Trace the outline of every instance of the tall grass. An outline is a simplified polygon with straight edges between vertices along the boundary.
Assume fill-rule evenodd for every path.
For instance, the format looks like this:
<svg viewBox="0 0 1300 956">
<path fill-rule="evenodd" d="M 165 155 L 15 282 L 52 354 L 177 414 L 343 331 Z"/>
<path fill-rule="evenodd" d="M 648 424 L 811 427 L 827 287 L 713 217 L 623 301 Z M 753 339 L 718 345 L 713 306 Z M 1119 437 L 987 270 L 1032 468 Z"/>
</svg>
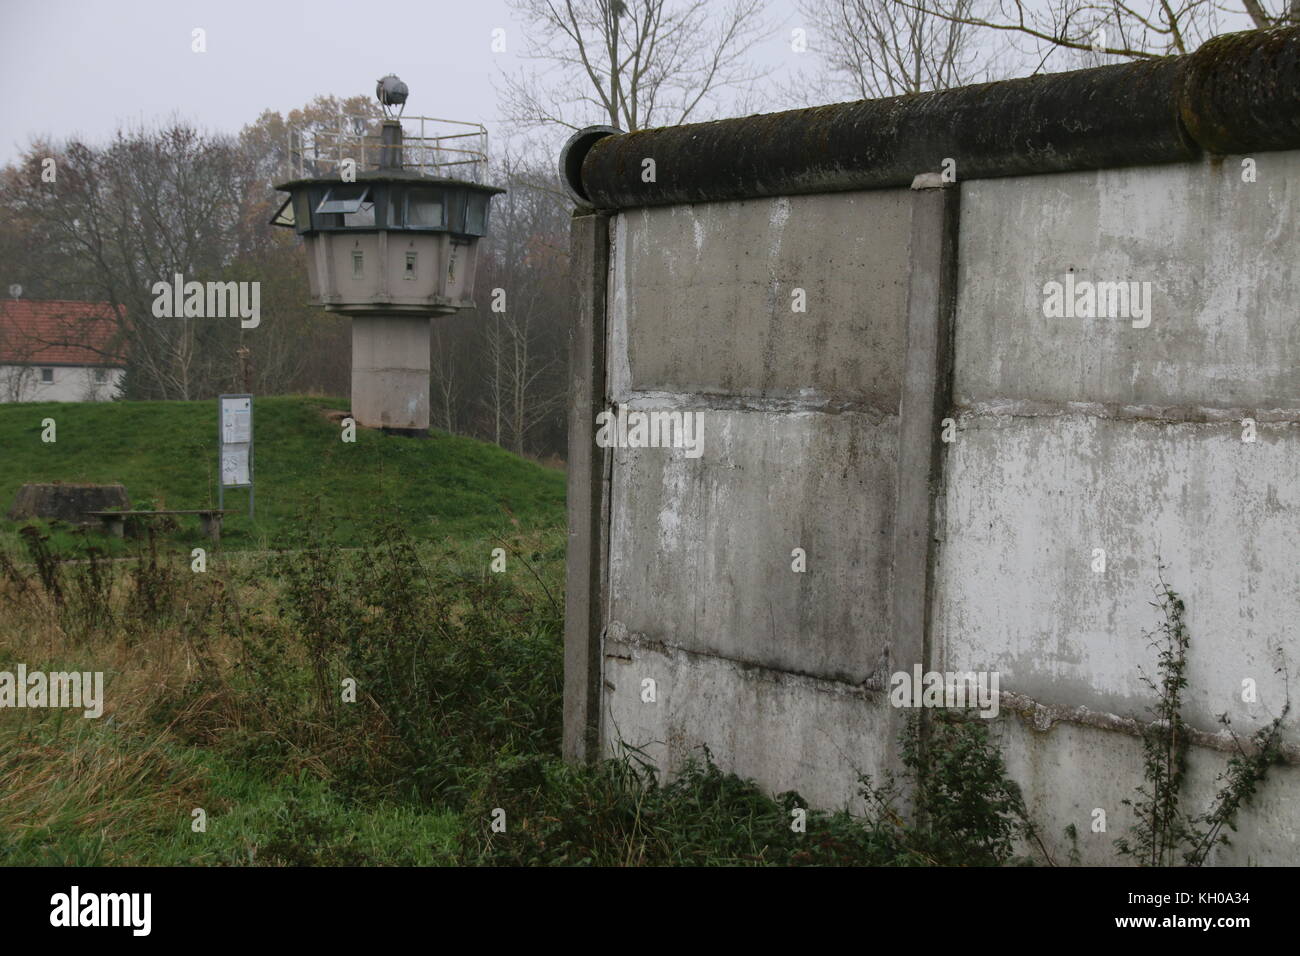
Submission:
<svg viewBox="0 0 1300 956">
<path fill-rule="evenodd" d="M 871 819 L 814 810 L 795 792 L 774 796 L 715 765 L 706 750 L 667 781 L 634 750 L 585 768 L 561 761 L 563 532 L 421 542 L 392 522 L 375 529 L 353 550 L 304 532 L 268 555 L 213 554 L 204 573 L 192 571 L 189 554 L 149 537 L 137 543 L 131 560 L 107 562 L 90 547 L 69 553 L 37 528 L 22 533 L 22 552 L 0 550 L 0 667 L 105 672 L 105 715 L 96 721 L 58 710 L 0 710 L 0 860 L 12 864 L 409 865 L 806 865 L 1007 862 L 1019 798 L 1001 782 L 1002 767 L 978 723 L 951 730 L 953 759 L 939 761 L 925 828 L 906 823 L 888 806 Z M 506 572 L 488 569 L 496 547 L 508 551 Z M 193 828 L 194 810 L 203 810 L 207 828 Z M 884 794 L 864 780 L 864 797 Z"/>
<path fill-rule="evenodd" d="M 0 851 L 9 863 L 436 863 L 450 860 L 457 795 L 475 766 L 501 749 L 558 747 L 558 612 L 539 581 L 521 565 L 505 580 L 486 571 L 493 539 L 465 539 L 417 544 L 390 528 L 356 551 L 311 544 L 262 558 L 211 557 L 205 574 L 193 572 L 187 550 L 169 550 L 152 538 L 139 542 L 130 561 L 107 562 L 92 549 L 60 554 L 37 528 L 21 536 L 24 551 L 0 551 L 0 669 L 104 671 L 106 678 L 104 715 L 96 721 L 62 710 L 0 710 Z M 517 537 L 513 546 L 538 555 L 554 589 L 562 539 L 555 533 Z M 356 703 L 342 703 L 341 675 L 358 675 Z M 191 810 L 203 808 L 211 821 L 206 834 L 191 831 Z M 413 568 L 421 579 L 405 584 Z"/>
</svg>

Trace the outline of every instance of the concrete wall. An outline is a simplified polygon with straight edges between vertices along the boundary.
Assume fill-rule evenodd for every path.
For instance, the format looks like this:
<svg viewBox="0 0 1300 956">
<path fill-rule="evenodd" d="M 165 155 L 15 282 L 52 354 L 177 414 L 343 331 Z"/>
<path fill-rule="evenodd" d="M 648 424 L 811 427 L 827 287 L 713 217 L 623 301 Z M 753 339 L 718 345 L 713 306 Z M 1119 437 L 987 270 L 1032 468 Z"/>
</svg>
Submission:
<svg viewBox="0 0 1300 956">
<path fill-rule="evenodd" d="M 939 409 L 956 427 L 930 473 L 899 410 L 926 406 L 911 370 L 923 341 L 915 322 L 943 250 L 916 227 L 925 191 L 891 189 L 630 209 L 609 217 L 607 289 L 597 304 L 603 406 L 699 412 L 703 454 L 692 459 L 679 448 L 613 448 L 592 463 L 592 524 L 606 549 L 597 587 L 599 745 L 640 745 L 671 769 L 702 743 L 723 766 L 828 807 L 854 803 L 857 774 L 896 766 L 897 713 L 884 698 L 888 674 L 920 663 L 928 669 L 998 671 L 1004 695 L 996 734 L 1050 845 L 1065 854 L 1064 827 L 1076 826 L 1085 862 L 1114 862 L 1112 843 L 1128 824 L 1121 801 L 1141 782 L 1140 742 L 1132 732 L 1153 700 L 1141 676 L 1154 674 L 1155 654 L 1144 636 L 1159 620 L 1151 604 L 1160 575 L 1186 599 L 1191 636 L 1185 716 L 1201 736 L 1191 760 L 1191 805 L 1208 801 L 1227 746 L 1217 714 L 1246 736 L 1282 710 L 1287 692 L 1278 664 L 1300 669 L 1300 260 L 1300 152 L 1258 153 L 1256 182 L 1242 182 L 1241 158 L 959 183 L 951 369 Z M 1300 863 L 1300 768 L 1277 768 L 1231 846 L 1215 862 Z M 1045 317 L 1044 283 L 1073 280 L 1151 282 L 1151 320 Z M 922 577 L 924 638 L 911 639 L 897 607 Z M 895 580 L 899 554 L 912 541 L 930 570 Z M 1095 808 L 1107 811 L 1108 833 L 1090 833 Z M 1241 441 L 1245 417 L 1256 419 L 1257 441 Z M 806 572 L 792 571 L 792 549 L 806 552 Z M 1245 679 L 1256 681 L 1257 701 L 1241 702 Z M 1106 571 L 1093 571 L 1095 548 L 1106 550 Z M 645 679 L 655 681 L 656 701 L 644 700 Z M 1300 744 L 1292 718 L 1286 743 Z"/>
<path fill-rule="evenodd" d="M 1186 602 L 1190 636 L 1184 716 L 1196 729 L 1214 734 L 1221 713 L 1245 736 L 1280 712 L 1287 701 L 1286 673 L 1300 666 L 1300 261 L 1286 250 L 1300 250 L 1300 152 L 1258 153 L 1256 182 L 1242 182 L 1241 156 L 1186 164 L 964 183 L 953 387 L 957 428 L 944 483 L 941 562 L 934 604 L 937 669 L 991 668 L 1001 671 L 1003 686 L 1061 713 L 1081 707 L 1100 714 L 1141 717 L 1152 696 L 1141 677 L 1154 675 L 1154 653 L 1142 635 L 1156 627 L 1157 569 Z M 1022 730 L 1008 735 L 1007 749 L 1054 828 L 1075 821 L 1091 860 L 1102 863 L 1141 765 L 1138 743 L 1092 725 L 1057 726 L 1039 738 Z M 1275 772 L 1259 808 L 1246 811 L 1253 835 L 1218 855 L 1219 862 L 1300 864 L 1300 774 L 1292 766 Z M 1150 326 L 1106 318 L 1046 318 L 1042 286 L 1069 270 L 1084 279 L 1151 282 Z M 1224 756 L 1202 750 L 1192 764 L 1202 802 L 1207 801 Z M 1107 808 L 1111 833 L 1094 836 L 1084 824 L 1093 807 Z M 1242 441 L 1244 418 L 1256 419 L 1256 442 Z M 1097 548 L 1106 550 L 1106 572 L 1091 569 Z M 1247 679 L 1258 687 L 1255 703 L 1241 700 Z M 1291 718 L 1284 740 L 1300 741 Z"/>
<path fill-rule="evenodd" d="M 352 414 L 361 425 L 425 432 L 429 429 L 430 319 L 427 315 L 367 315 L 352 317 Z"/>
<path fill-rule="evenodd" d="M 609 401 L 633 409 L 670 408 L 698 412 L 703 455 L 693 460 L 678 448 L 613 449 L 610 521 L 605 741 L 624 739 L 677 761 L 702 742 L 730 766 L 780 789 L 796 788 L 837 804 L 852 796 L 853 759 L 874 769 L 888 737 L 882 704 L 855 686 L 877 667 L 889 638 L 889 579 L 908 245 L 873 242 L 873 231 L 908 234 L 910 203 L 904 190 L 637 210 L 613 219 L 609 296 Z M 793 549 L 802 547 L 813 573 L 792 573 Z M 642 680 L 656 680 L 659 703 L 641 703 Z M 807 312 L 793 312 L 797 288 L 807 299 Z"/>
<path fill-rule="evenodd" d="M 101 369 L 105 377 L 103 383 L 95 380 L 95 369 L 83 366 L 54 365 L 38 366 L 0 365 L 0 401 L 37 402 L 62 402 L 107 401 L 113 398 L 124 373 L 122 369 Z M 47 383 L 42 381 L 42 369 L 50 369 L 54 381 Z"/>
</svg>

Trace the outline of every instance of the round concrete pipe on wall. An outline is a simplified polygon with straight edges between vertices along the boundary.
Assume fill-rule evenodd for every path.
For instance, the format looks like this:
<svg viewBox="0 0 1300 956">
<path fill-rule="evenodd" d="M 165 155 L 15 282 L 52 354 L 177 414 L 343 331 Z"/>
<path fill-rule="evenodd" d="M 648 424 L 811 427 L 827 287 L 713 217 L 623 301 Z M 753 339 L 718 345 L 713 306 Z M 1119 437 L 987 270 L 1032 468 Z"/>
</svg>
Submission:
<svg viewBox="0 0 1300 956">
<path fill-rule="evenodd" d="M 621 134 L 583 130 L 571 138 L 560 164 L 570 191 L 584 205 L 607 209 L 907 186 L 918 173 L 952 171 L 957 181 L 1188 161 L 1208 152 L 1300 148 L 1300 27 L 1226 35 L 1209 41 L 1194 53 L 931 92 Z M 642 175 L 653 159 L 654 176 Z"/>
<path fill-rule="evenodd" d="M 583 188 L 581 174 L 583 162 L 594 144 L 608 136 L 621 133 L 618 128 L 606 125 L 597 125 L 584 128 L 571 135 L 561 150 L 559 164 L 560 177 L 570 197 L 579 205 L 586 206 L 591 204 Z"/>
<path fill-rule="evenodd" d="M 1183 122 L 1201 148 L 1220 154 L 1297 148 L 1300 144 L 1300 27 L 1282 30 L 1256 31 L 1223 35 L 1205 42 L 1189 59 L 1180 103 Z"/>
<path fill-rule="evenodd" d="M 957 180 L 1182 160 L 1197 155 L 1178 118 L 1178 94 L 1181 72 L 1178 60 L 1159 60 L 999 82 L 930 93 L 848 103 L 612 136 L 594 142 L 581 166 L 581 187 L 591 205 L 602 209 L 906 186 L 921 172 L 941 172 L 947 159 L 954 161 Z M 641 170 L 654 159 L 654 181 L 646 182 Z"/>
</svg>

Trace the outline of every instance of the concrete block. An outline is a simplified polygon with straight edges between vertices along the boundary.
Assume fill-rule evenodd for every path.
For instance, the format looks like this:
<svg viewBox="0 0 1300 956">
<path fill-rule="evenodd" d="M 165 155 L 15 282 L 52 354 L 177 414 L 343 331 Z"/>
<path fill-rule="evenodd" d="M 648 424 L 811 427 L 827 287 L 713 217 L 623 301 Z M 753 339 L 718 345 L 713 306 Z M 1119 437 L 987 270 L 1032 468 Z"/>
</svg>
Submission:
<svg viewBox="0 0 1300 956">
<path fill-rule="evenodd" d="M 616 216 L 611 268 L 611 351 L 620 358 L 612 367 L 611 399 L 617 400 L 631 390 L 778 398 L 821 397 L 897 409 L 903 346 L 911 195 L 904 189 L 635 210 Z M 794 311 L 800 289 L 807 312 Z"/>
<path fill-rule="evenodd" d="M 426 431 L 429 427 L 430 339 L 430 317 L 422 316 L 356 316 L 352 320 L 353 357 L 352 362 L 352 414 L 358 423 L 368 427 L 383 427 Z"/>
<path fill-rule="evenodd" d="M 873 421 L 865 414 L 781 413 L 733 410 L 705 410 L 700 421 L 704 455 L 692 460 L 679 449 L 617 449 L 614 456 L 610 536 L 609 619 L 632 632 L 699 651 L 810 675 L 859 682 L 876 668 L 890 636 L 889 592 L 895 471 L 896 418 Z M 807 572 L 792 571 L 792 549 L 799 547 L 807 554 Z"/>
</svg>

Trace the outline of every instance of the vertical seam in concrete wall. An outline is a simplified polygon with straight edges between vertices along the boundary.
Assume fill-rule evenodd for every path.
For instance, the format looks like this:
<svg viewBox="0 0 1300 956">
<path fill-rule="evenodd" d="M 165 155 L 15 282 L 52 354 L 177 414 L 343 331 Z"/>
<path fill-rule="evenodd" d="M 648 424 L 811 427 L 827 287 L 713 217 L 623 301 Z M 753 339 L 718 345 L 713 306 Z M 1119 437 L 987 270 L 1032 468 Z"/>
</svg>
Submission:
<svg viewBox="0 0 1300 956">
<path fill-rule="evenodd" d="M 608 532 L 607 518 L 609 455 L 595 443 L 595 417 L 605 404 L 607 331 L 606 325 L 609 242 L 607 214 L 576 214 L 571 222 L 570 272 L 576 306 L 570 344 L 570 371 L 573 381 L 569 404 L 569 455 L 567 485 L 567 518 L 566 589 L 564 654 L 563 754 L 568 761 L 593 761 L 599 753 L 602 670 L 601 644 L 607 592 Z"/>
<path fill-rule="evenodd" d="M 632 378 L 630 368 L 628 314 L 630 306 L 627 283 L 627 257 L 629 250 L 629 213 L 612 214 L 609 224 L 609 252 L 607 326 L 608 330 L 607 349 L 607 403 L 612 404 L 630 402 L 632 395 Z M 648 224 L 648 210 L 641 210 L 640 228 L 644 231 Z"/>
<path fill-rule="evenodd" d="M 914 187 L 910 236 L 906 339 L 899 410 L 897 472 L 894 525 L 892 646 L 889 653 L 893 670 L 909 670 L 918 663 L 926 671 L 932 666 L 931 610 L 937 554 L 935 538 L 944 454 L 941 423 L 951 406 L 953 322 L 956 296 L 956 266 L 960 195 L 957 185 Z M 905 716 L 900 710 L 891 724 L 895 734 L 901 730 Z M 884 688 L 889 689 L 889 674 L 884 675 Z"/>
<path fill-rule="evenodd" d="M 616 411 L 616 390 L 629 387 L 627 335 L 626 270 L 627 239 L 626 216 L 620 214 L 607 217 L 601 238 L 605 283 L 601 289 L 604 319 L 599 362 L 602 374 L 598 398 L 601 410 Z M 604 646 L 609 627 L 613 478 L 616 448 L 599 448 L 601 481 L 596 506 L 597 549 L 601 559 L 598 578 L 599 592 L 599 617 L 593 624 L 596 642 L 595 712 L 592 716 L 593 757 L 603 755 L 607 740 L 605 721 L 607 714 Z"/>
</svg>

